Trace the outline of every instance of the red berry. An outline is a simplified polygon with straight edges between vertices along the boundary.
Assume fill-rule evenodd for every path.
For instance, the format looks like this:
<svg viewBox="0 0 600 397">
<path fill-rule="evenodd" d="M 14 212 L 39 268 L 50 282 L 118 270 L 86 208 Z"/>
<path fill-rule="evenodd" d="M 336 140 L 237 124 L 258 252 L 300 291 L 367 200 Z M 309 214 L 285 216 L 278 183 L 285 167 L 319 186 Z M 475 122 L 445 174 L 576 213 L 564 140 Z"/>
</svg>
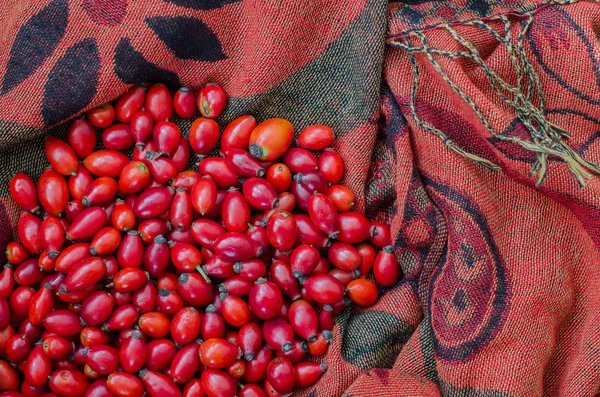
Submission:
<svg viewBox="0 0 600 397">
<path fill-rule="evenodd" d="M 377 283 L 385 287 L 389 287 L 395 284 L 400 280 L 401 274 L 401 268 L 391 246 L 387 246 L 376 256 L 373 266 L 373 274 Z"/>
<path fill-rule="evenodd" d="M 23 371 L 24 373 L 24 378 L 27 383 L 33 386 L 43 386 L 47 382 L 52 370 L 52 361 L 44 354 L 43 347 L 41 344 L 34 347 L 29 354 L 25 362 Z"/>
<path fill-rule="evenodd" d="M 301 338 L 310 341 L 316 340 L 316 336 L 318 329 L 318 317 L 316 312 L 310 304 L 303 300 L 296 300 L 291 305 L 289 309 L 288 316 L 289 322 L 296 334 Z"/>
<path fill-rule="evenodd" d="M 348 296 L 352 301 L 360 306 L 371 306 L 377 300 L 378 294 L 377 288 L 375 284 L 371 281 L 366 279 L 359 279 L 351 281 L 346 288 L 346 292 Z"/>
<path fill-rule="evenodd" d="M 336 183 L 340 181 L 343 175 L 344 171 L 344 162 L 342 157 L 335 151 L 331 149 L 326 149 L 320 154 L 318 161 L 318 166 L 319 170 L 328 182 L 332 183 Z"/>
<path fill-rule="evenodd" d="M 292 249 L 296 240 L 297 228 L 296 222 L 294 216 L 288 212 L 284 211 L 281 211 L 274 214 L 269 218 L 267 226 L 267 235 L 270 242 L 273 247 L 281 251 L 286 252 Z"/>
<path fill-rule="evenodd" d="M 309 386 L 313 384 L 326 372 L 328 367 L 325 363 L 319 363 L 307 361 L 297 363 L 294 367 L 295 375 L 295 387 L 305 387 Z"/>
<path fill-rule="evenodd" d="M 178 145 L 180 141 L 181 137 L 181 133 L 179 127 L 175 124 L 171 122 L 167 121 L 159 121 L 154 125 L 153 132 L 153 140 L 155 144 L 158 151 L 166 153 L 172 153 Z"/>
<path fill-rule="evenodd" d="M 179 349 L 172 361 L 170 368 L 170 375 L 173 380 L 179 384 L 184 383 L 190 379 L 199 370 L 201 362 L 200 363 L 199 350 L 201 341 L 195 341 Z"/>
<path fill-rule="evenodd" d="M 284 119 L 278 118 L 272 118 L 264 121 L 254 128 L 250 137 L 249 146 L 249 151 L 252 156 L 258 159 L 265 160 L 275 160 L 286 152 L 290 145 L 294 134 L 294 129 L 290 122 Z"/>
<path fill-rule="evenodd" d="M 309 151 L 305 149 L 301 148 L 291 148 L 283 155 L 282 160 L 292 173 L 296 174 L 311 171 L 315 171 L 317 168 L 317 161 L 314 155 Z"/>
<path fill-rule="evenodd" d="M 280 290 L 275 283 L 268 281 L 265 279 L 259 279 L 252 288 L 249 295 L 249 302 L 252 312 L 261 319 L 266 320 L 271 319 L 277 316 L 283 303 L 283 298 Z"/>
<path fill-rule="evenodd" d="M 240 329 L 238 333 L 238 344 L 241 349 L 245 359 L 248 361 L 252 361 L 262 346 L 263 343 L 262 332 L 259 325 L 255 323 L 250 322 L 243 325 Z"/>
<path fill-rule="evenodd" d="M 199 165 L 200 172 L 213 178 L 216 184 L 219 188 L 226 189 L 239 186 L 240 184 L 236 171 L 232 164 L 226 158 L 208 157 L 202 160 Z"/>
<path fill-rule="evenodd" d="M 285 164 L 281 163 L 276 163 L 269 167 L 266 173 L 265 177 L 273 186 L 278 193 L 286 191 L 290 186 L 292 179 L 291 171 Z"/>
<path fill-rule="evenodd" d="M 213 84 L 208 84 L 199 91 L 197 99 L 197 106 L 203 116 L 211 119 L 220 116 L 226 107 L 227 101 L 226 93 L 219 85 L 212 83 Z"/>
<path fill-rule="evenodd" d="M 131 131 L 130 124 L 114 124 L 103 131 L 102 137 L 103 143 L 106 148 L 112 150 L 124 150 L 130 148 L 137 142 Z"/>
<path fill-rule="evenodd" d="M 173 105 L 171 95 L 167 87 L 162 84 L 155 84 L 148 89 L 145 100 L 145 109 L 151 114 L 154 121 L 157 122 L 171 119 L 173 114 Z"/>
<path fill-rule="evenodd" d="M 120 152 L 112 150 L 101 150 L 92 153 L 84 159 L 84 165 L 93 175 L 100 176 L 106 176 L 114 178 L 118 178 L 122 170 L 129 162 L 129 158 Z"/>
<path fill-rule="evenodd" d="M 215 204 L 217 195 L 217 187 L 214 181 L 208 178 L 202 178 L 192 186 L 190 194 L 191 202 L 194 209 L 202 215 L 206 214 L 212 209 Z"/>
<path fill-rule="evenodd" d="M 174 94 L 173 105 L 176 114 L 181 118 L 188 119 L 194 116 L 197 112 L 196 99 L 195 93 L 186 87 L 182 87 Z"/>
<path fill-rule="evenodd" d="M 73 175 L 78 167 L 78 159 L 73 149 L 67 143 L 60 139 L 52 136 L 47 136 L 44 141 L 45 150 L 45 154 L 51 166 L 60 174 L 66 176 Z"/>
<path fill-rule="evenodd" d="M 312 125 L 305 128 L 300 134 L 297 139 L 298 143 L 300 147 L 315 151 L 322 150 L 333 144 L 335 137 L 332 129 L 324 125 Z"/>
<path fill-rule="evenodd" d="M 268 364 L 267 371 L 267 380 L 271 386 L 279 393 L 283 395 L 289 394 L 293 391 L 295 378 L 295 373 L 293 364 L 286 358 L 282 357 L 277 357 Z"/>
<path fill-rule="evenodd" d="M 149 112 L 144 110 L 140 110 L 133 115 L 130 123 L 130 127 L 131 133 L 136 143 L 136 148 L 139 149 L 143 148 L 145 143 L 146 143 L 152 134 L 154 123 L 152 116 Z"/>
<path fill-rule="evenodd" d="M 109 375 L 106 381 L 107 388 L 118 397 L 141 397 L 144 393 L 144 387 L 142 381 L 135 375 L 124 372 L 114 372 Z"/>
<path fill-rule="evenodd" d="M 185 345 L 190 343 L 199 337 L 202 322 L 202 318 L 199 312 L 194 307 L 185 307 L 178 311 L 172 318 L 170 332 L 172 337 L 175 342 L 181 345 Z"/>
<path fill-rule="evenodd" d="M 308 210 L 310 218 L 317 228 L 327 234 L 330 238 L 334 239 L 338 237 L 339 234 L 337 222 L 337 211 L 331 200 L 325 195 L 320 193 L 316 193 L 309 199 Z"/>
<path fill-rule="evenodd" d="M 317 274 L 308 277 L 304 283 L 304 286 L 312 299 L 320 303 L 331 304 L 338 302 L 343 298 L 344 292 L 344 285 L 332 276 L 328 274 Z"/>
<path fill-rule="evenodd" d="M 216 146 L 218 142 L 220 134 L 220 129 L 218 125 L 214 120 L 207 118 L 198 118 L 191 124 L 189 135 L 191 148 L 196 154 L 205 155 L 212 151 Z"/>
<path fill-rule="evenodd" d="M 115 109 L 116 118 L 122 123 L 128 123 L 131 121 L 134 114 L 143 108 L 145 101 L 146 89 L 138 85 L 132 87 L 120 97 L 116 104 Z"/>
<path fill-rule="evenodd" d="M 84 159 L 94 151 L 96 144 L 96 132 L 93 125 L 88 120 L 83 117 L 74 119 L 69 126 L 67 138 L 69 144 L 73 150 L 80 159 Z"/>
<path fill-rule="evenodd" d="M 326 193 L 327 195 L 333 203 L 339 213 L 345 212 L 351 210 L 354 206 L 355 197 L 351 190 L 341 185 L 333 185 L 328 188 Z"/>
<path fill-rule="evenodd" d="M 139 374 L 146 391 L 150 397 L 161 397 L 166 396 L 181 397 L 181 392 L 170 377 L 166 375 L 146 369 L 142 369 Z"/>
<path fill-rule="evenodd" d="M 47 211 L 49 215 L 58 217 L 62 215 L 67 205 L 69 197 L 69 190 L 68 185 L 63 176 L 52 169 L 46 169 L 42 174 L 38 182 L 37 189 L 38 198 L 43 209 Z"/>
<path fill-rule="evenodd" d="M 260 210 L 267 210 L 275 207 L 279 201 L 277 198 L 277 193 L 272 185 L 267 180 L 256 177 L 250 177 L 244 182 L 243 189 L 243 195 L 247 202 L 253 207 Z"/>
<path fill-rule="evenodd" d="M 251 115 L 246 115 L 238 118 L 229 123 L 226 128 L 225 128 L 221 137 L 221 151 L 227 155 L 230 148 L 234 148 L 246 150 L 248 148 L 250 136 L 256 125 L 256 120 Z"/>
<path fill-rule="evenodd" d="M 115 110 L 111 103 L 106 103 L 92 109 L 87 112 L 87 116 L 92 125 L 98 128 L 105 128 L 112 124 L 114 120 L 115 116 Z"/>
<path fill-rule="evenodd" d="M 237 389 L 236 385 L 232 378 L 224 371 L 213 369 L 206 369 L 202 374 L 201 378 L 203 387 L 208 397 L 235 397 Z"/>
<path fill-rule="evenodd" d="M 89 382 L 85 375 L 81 372 L 76 370 L 62 369 L 53 372 L 50 379 L 49 384 L 50 388 L 56 393 L 61 396 L 68 397 L 83 397 L 86 393 L 89 386 Z"/>
<path fill-rule="evenodd" d="M 155 339 L 147 344 L 147 355 L 145 365 L 146 368 L 154 371 L 159 371 L 170 365 L 177 351 L 177 348 L 172 341 L 165 339 Z"/>
<path fill-rule="evenodd" d="M 275 350 L 289 351 L 292 347 L 292 343 L 294 334 L 293 328 L 285 321 L 279 318 L 276 318 L 265 321 L 262 325 L 262 331 L 266 344 L 270 347 Z"/>
<path fill-rule="evenodd" d="M 217 369 L 224 368 L 230 365 L 238 359 L 239 351 L 238 347 L 225 339 L 219 338 L 212 338 L 203 342 L 200 346 L 200 357 L 202 364 L 208 367 Z"/>
</svg>

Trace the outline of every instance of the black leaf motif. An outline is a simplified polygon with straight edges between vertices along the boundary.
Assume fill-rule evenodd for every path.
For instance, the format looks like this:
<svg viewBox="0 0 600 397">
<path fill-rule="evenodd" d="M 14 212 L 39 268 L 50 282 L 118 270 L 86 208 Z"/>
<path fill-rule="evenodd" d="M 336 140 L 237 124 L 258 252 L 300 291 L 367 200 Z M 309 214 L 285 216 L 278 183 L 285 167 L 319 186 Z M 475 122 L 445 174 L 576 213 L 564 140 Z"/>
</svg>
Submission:
<svg viewBox="0 0 600 397">
<path fill-rule="evenodd" d="M 114 69 L 116 74 L 123 82 L 127 84 L 150 83 L 161 82 L 165 84 L 171 89 L 178 89 L 181 85 L 178 77 L 174 72 L 161 68 L 155 64 L 146 60 L 142 54 L 134 49 L 128 38 L 122 38 L 119 42 L 115 50 L 114 60 L 115 64 Z"/>
<path fill-rule="evenodd" d="M 52 125 L 73 115 L 88 105 L 96 94 L 100 64 L 99 52 L 95 39 L 87 38 L 70 47 L 54 66 L 51 71 L 44 87 L 44 94 L 41 111 L 44 122 L 46 126 Z"/>
<path fill-rule="evenodd" d="M 68 18 L 68 5 L 66 0 L 54 0 L 38 13 L 21 26 L 16 36 L 10 52 L 7 68 L 0 90 L 0 95 L 7 93 L 32 74 L 43 62 L 49 56 L 53 53 L 64 34 Z"/>
<path fill-rule="evenodd" d="M 197 10 L 208 10 L 222 7 L 229 4 L 241 1 L 242 0 L 165 0 L 176 5 Z"/>
<path fill-rule="evenodd" d="M 221 43 L 215 34 L 200 20 L 195 18 L 178 16 L 179 17 L 153 17 L 145 19 L 146 24 L 156 33 L 160 40 L 164 42 L 174 53 L 176 57 L 183 59 L 188 59 L 213 62 L 227 58 L 222 51 Z"/>
<path fill-rule="evenodd" d="M 344 360 L 363 370 L 368 370 L 374 368 L 391 368 L 402 346 L 414 331 L 413 327 L 390 313 L 372 310 L 353 314 L 349 319 L 344 330 L 341 353 Z"/>
</svg>

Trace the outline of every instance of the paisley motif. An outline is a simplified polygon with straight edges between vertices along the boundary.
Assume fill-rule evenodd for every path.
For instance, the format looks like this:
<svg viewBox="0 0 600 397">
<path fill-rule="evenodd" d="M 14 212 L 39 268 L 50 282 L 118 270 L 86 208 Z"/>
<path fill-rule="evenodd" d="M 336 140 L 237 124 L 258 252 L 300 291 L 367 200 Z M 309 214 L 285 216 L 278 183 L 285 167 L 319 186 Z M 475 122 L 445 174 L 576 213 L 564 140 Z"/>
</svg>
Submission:
<svg viewBox="0 0 600 397">
<path fill-rule="evenodd" d="M 510 287 L 500 253 L 488 228 L 486 219 L 476 204 L 466 195 L 428 178 L 425 183 L 431 196 L 445 215 L 448 231 L 447 250 L 429 284 L 429 309 L 435 353 L 440 358 L 450 361 L 464 361 L 491 342 L 504 323 L 506 310 L 510 301 Z"/>
</svg>

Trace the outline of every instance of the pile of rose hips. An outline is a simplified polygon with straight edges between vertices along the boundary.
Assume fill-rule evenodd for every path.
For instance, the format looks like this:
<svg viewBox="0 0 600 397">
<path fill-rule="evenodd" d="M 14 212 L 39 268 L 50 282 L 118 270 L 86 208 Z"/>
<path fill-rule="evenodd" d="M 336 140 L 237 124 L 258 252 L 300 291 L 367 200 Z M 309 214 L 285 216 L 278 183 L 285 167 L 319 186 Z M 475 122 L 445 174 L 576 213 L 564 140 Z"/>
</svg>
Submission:
<svg viewBox="0 0 600 397">
<path fill-rule="evenodd" d="M 51 167 L 44 170 L 37 184 L 21 172 L 10 181 L 12 199 L 24 209 L 18 223 L 19 242 L 10 242 L 6 252 L 8 262 L 0 276 L 0 396 L 122 396 L 197 396 L 222 397 L 281 396 L 317 382 L 327 365 L 307 360 L 307 356 L 324 356 L 332 339 L 333 318 L 351 302 L 367 307 L 377 301 L 378 291 L 369 274 L 382 286 L 391 286 L 400 279 L 400 267 L 392 251 L 389 227 L 352 211 L 354 195 L 340 183 L 345 167 L 340 155 L 328 147 L 335 141 L 332 129 L 322 125 L 309 126 L 298 135 L 296 147 L 291 148 L 295 130 L 285 119 L 269 119 L 257 125 L 253 116 L 243 116 L 228 124 L 222 134 L 215 120 L 226 107 L 226 94 L 218 85 L 207 85 L 197 95 L 183 87 L 172 97 L 165 85 L 157 84 L 149 88 L 133 87 L 115 103 L 97 107 L 70 124 L 67 142 L 48 135 L 44 151 Z M 199 110 L 203 117 L 194 120 L 187 140 L 170 120 L 174 113 L 183 118 L 193 118 Z M 187 170 L 191 148 L 200 159 L 199 171 Z M 96 150 L 96 128 L 102 129 L 103 150 Z M 133 147 L 133 161 L 120 152 Z M 207 157 L 220 143 L 219 156 Z"/>
</svg>

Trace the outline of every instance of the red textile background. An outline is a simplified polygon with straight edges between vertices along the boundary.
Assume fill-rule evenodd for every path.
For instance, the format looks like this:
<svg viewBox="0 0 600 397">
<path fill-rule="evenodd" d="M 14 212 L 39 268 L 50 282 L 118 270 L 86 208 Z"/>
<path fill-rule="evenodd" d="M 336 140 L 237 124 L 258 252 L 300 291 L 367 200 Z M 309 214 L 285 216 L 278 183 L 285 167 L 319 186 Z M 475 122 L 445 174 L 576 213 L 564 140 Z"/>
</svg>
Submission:
<svg viewBox="0 0 600 397">
<path fill-rule="evenodd" d="M 46 163 L 39 146 L 44 133 L 65 133 L 60 122 L 117 96 L 133 83 L 163 81 L 174 88 L 184 85 L 196 88 L 211 80 L 221 83 L 232 97 L 221 124 L 247 112 L 261 120 L 273 116 L 289 118 L 298 130 L 315 122 L 331 125 L 340 138 L 336 145 L 349 164 L 345 182 L 358 194 L 360 211 L 392 225 L 395 249 L 406 275 L 371 308 L 346 310 L 340 317 L 326 361 L 330 368 L 317 385 L 301 393 L 312 397 L 349 396 L 593 396 L 600 388 L 600 178 L 592 171 L 582 188 L 569 168 L 574 157 L 600 163 L 600 47 L 598 43 L 600 8 L 595 2 L 539 0 L 349 1 L 167 0 L 163 1 L 43 0 L 8 4 L 0 17 L 0 164 L 0 249 L 9 241 L 17 210 L 8 197 L 8 179 L 18 170 L 37 177 Z M 531 114 L 509 104 L 489 82 L 490 69 L 512 86 L 518 86 L 519 74 L 538 77 L 543 98 L 535 94 L 529 100 L 543 115 L 528 129 Z M 570 132 L 570 138 L 533 136 L 548 122 Z M 539 188 L 530 170 L 542 157 L 547 166 L 547 178 Z M 476 51 L 486 68 L 470 57 L 448 55 Z M 558 147 L 572 150 L 566 158 L 548 152 Z M 516 66 L 510 51 L 521 48 L 524 56 Z M 476 157 L 496 166 L 496 172 L 471 160 Z M 417 51 L 423 40 L 438 53 Z M 512 46 L 499 41 L 493 32 L 504 38 L 510 32 Z"/>
</svg>

